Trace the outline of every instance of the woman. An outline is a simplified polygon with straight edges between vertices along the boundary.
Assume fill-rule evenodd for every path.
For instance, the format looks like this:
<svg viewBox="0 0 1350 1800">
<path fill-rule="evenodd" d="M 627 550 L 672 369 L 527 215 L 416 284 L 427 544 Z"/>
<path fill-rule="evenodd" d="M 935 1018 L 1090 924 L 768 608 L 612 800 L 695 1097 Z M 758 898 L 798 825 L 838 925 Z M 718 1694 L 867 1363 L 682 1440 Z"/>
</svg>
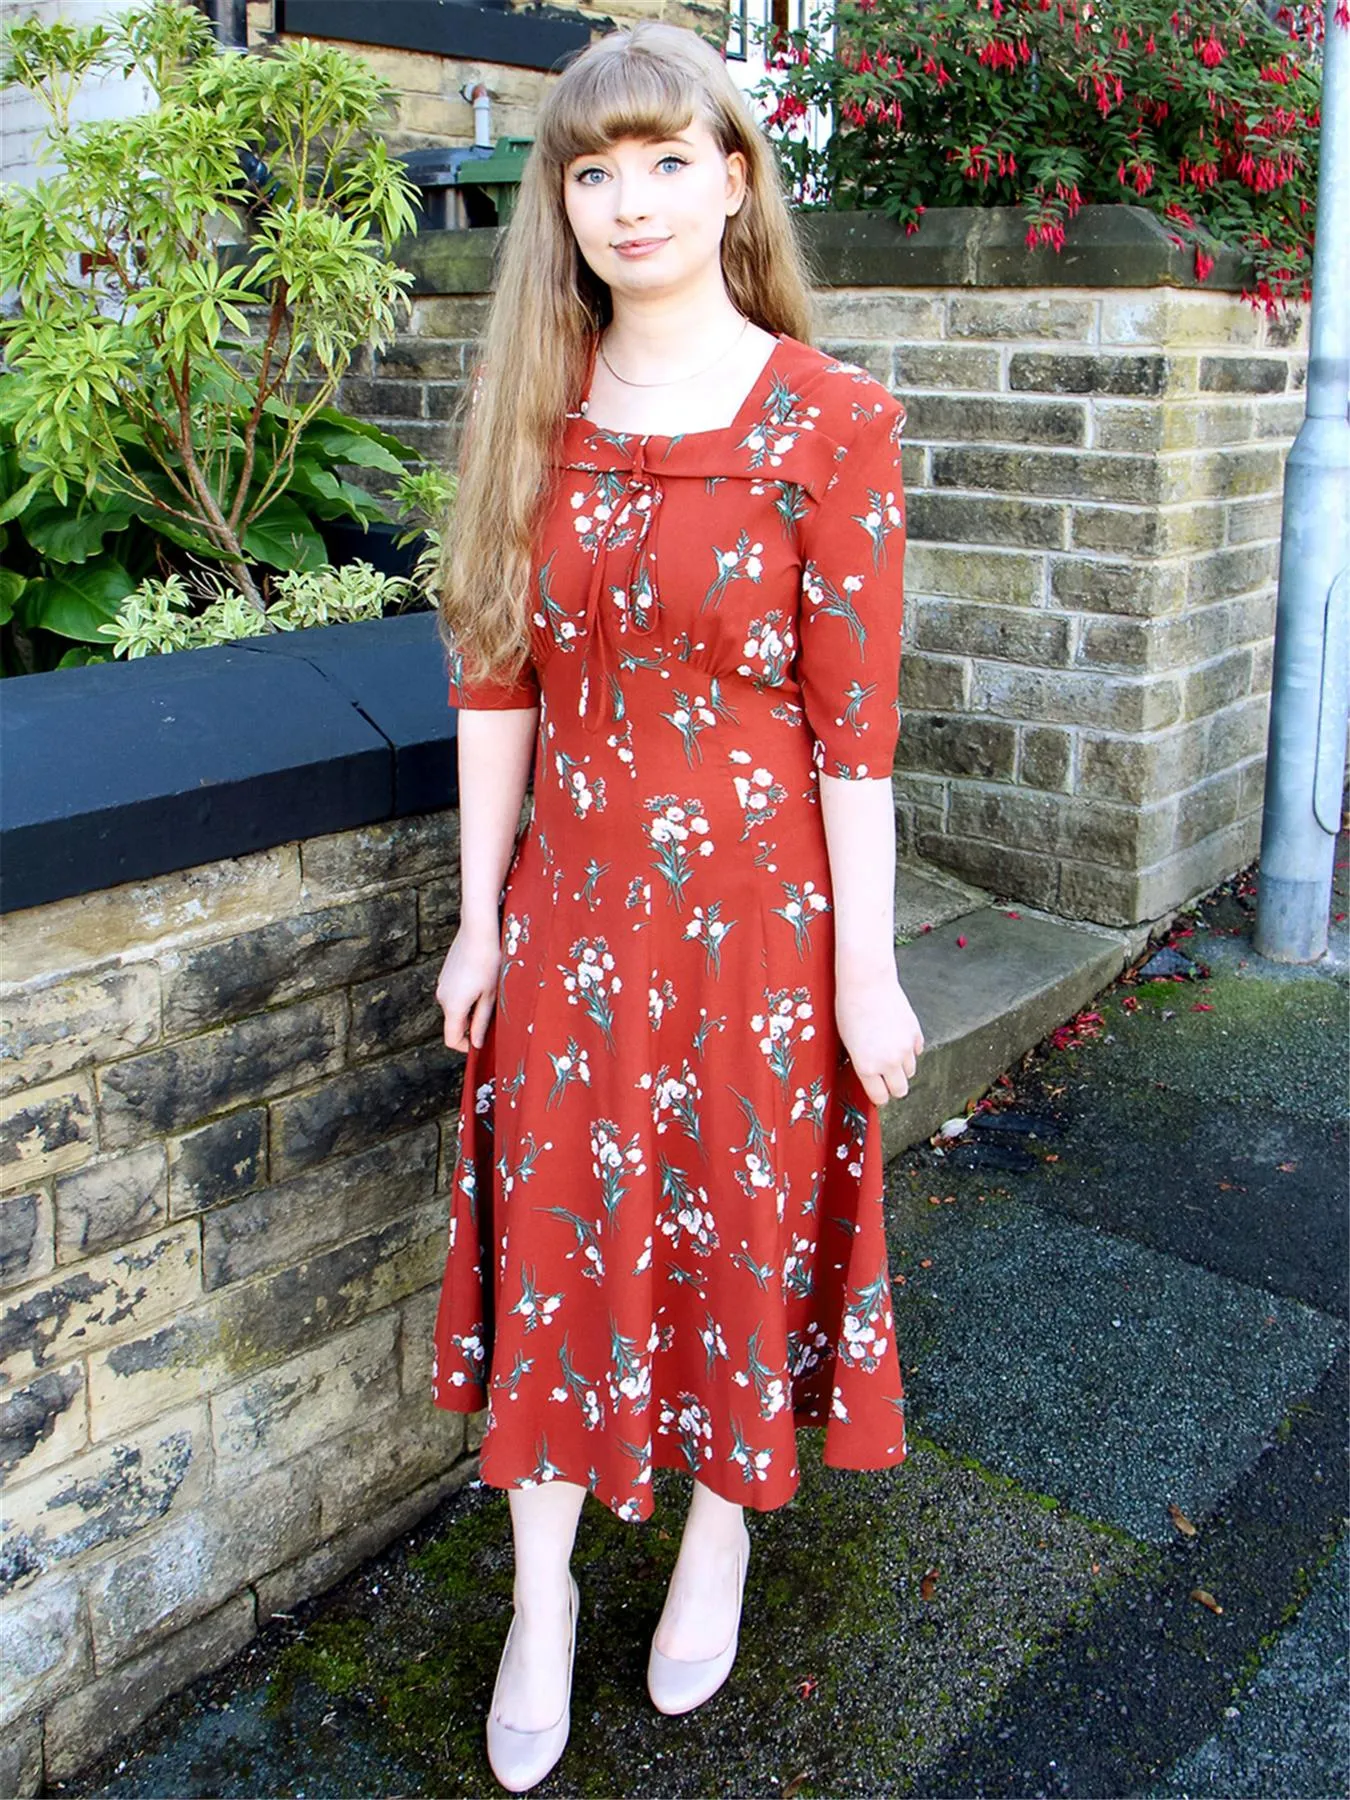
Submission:
<svg viewBox="0 0 1350 1800">
<path fill-rule="evenodd" d="M 461 923 L 437 983 L 447 1044 L 468 1052 L 434 1378 L 438 1405 L 488 1413 L 482 1479 L 510 1491 L 516 1601 L 488 1724 L 488 1753 L 502 1784 L 519 1792 L 547 1774 L 566 1742 L 579 1595 L 568 1562 L 587 1490 L 626 1520 L 650 1517 L 654 1465 L 693 1473 L 692 1503 L 647 1673 L 659 1709 L 686 1712 L 719 1687 L 734 1661 L 749 1545 L 743 1510 L 782 1506 L 796 1489 L 795 1427 L 823 1425 L 827 1464 L 872 1469 L 904 1459 L 903 1405 L 882 1224 L 878 1105 L 907 1091 L 923 1036 L 896 975 L 893 930 L 895 826 L 890 774 L 896 736 L 904 525 L 898 449 L 904 409 L 873 379 L 808 347 L 808 294 L 772 160 L 719 58 L 691 32 L 645 24 L 585 50 L 547 95 L 510 230 L 467 435 L 442 602 L 459 733 L 463 890 Z M 514 841 L 533 752 L 537 757 L 531 822 Z"/>
</svg>

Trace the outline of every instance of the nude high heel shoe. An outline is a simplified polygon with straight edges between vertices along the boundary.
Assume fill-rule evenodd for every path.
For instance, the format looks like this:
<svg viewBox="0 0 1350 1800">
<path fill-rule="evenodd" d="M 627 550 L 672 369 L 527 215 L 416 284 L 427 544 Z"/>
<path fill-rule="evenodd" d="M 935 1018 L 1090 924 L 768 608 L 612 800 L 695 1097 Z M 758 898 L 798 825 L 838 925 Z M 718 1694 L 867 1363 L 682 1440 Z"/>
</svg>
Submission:
<svg viewBox="0 0 1350 1800">
<path fill-rule="evenodd" d="M 750 1551 L 750 1533 L 742 1524 L 744 1542 L 738 1558 L 738 1594 L 736 1619 L 728 1645 L 715 1657 L 689 1661 L 671 1658 L 660 1652 L 652 1641 L 647 1676 L 649 1694 L 656 1708 L 666 1715 L 678 1715 L 692 1710 L 710 1698 L 726 1681 L 737 1655 L 741 1612 Z"/>
<path fill-rule="evenodd" d="M 503 1668 L 516 1622 L 514 1614 L 501 1657 L 487 1724 L 487 1750 L 490 1766 L 501 1785 L 513 1792 L 523 1792 L 542 1780 L 561 1757 L 569 1736 L 572 1685 L 579 1607 L 579 1589 L 569 1571 L 570 1597 L 570 1639 L 567 1695 L 559 1718 L 551 1725 L 538 1730 L 523 1730 L 505 1724 L 496 1715 Z"/>
</svg>

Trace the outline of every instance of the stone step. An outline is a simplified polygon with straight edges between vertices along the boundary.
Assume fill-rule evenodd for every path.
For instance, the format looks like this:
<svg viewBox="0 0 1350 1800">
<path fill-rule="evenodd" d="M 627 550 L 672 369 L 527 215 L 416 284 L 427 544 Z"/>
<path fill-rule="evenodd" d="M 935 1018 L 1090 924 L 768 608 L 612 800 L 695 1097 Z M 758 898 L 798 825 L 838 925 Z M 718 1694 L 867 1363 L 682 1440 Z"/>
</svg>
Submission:
<svg viewBox="0 0 1350 1800">
<path fill-rule="evenodd" d="M 882 1108 L 882 1151 L 887 1160 L 927 1137 L 947 1118 L 956 1115 L 1042 1038 L 1069 1019 L 1116 977 L 1147 939 L 1146 927 L 1132 932 L 1068 923 L 1028 909 L 1010 909 L 984 904 L 950 913 L 930 931 L 901 943 L 896 954 L 900 979 L 924 1030 L 925 1046 L 910 1092 Z M 929 905 L 941 903 L 953 879 L 925 866 L 907 865 L 899 871 L 898 891 L 906 895 L 905 923 L 915 919 L 909 900 L 921 894 Z"/>
</svg>

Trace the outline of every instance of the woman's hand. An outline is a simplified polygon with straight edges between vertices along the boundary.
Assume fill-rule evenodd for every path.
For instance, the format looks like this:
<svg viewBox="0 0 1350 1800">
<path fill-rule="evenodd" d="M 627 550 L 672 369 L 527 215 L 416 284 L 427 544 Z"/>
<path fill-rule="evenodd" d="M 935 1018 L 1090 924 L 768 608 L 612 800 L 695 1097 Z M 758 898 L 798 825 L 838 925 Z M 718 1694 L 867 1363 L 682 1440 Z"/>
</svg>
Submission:
<svg viewBox="0 0 1350 1800">
<path fill-rule="evenodd" d="M 449 1048 L 465 1051 L 483 1044 L 495 1004 L 501 961 L 501 947 L 497 933 L 460 928 L 449 947 L 434 992 L 444 1014 L 444 1041 Z"/>
<path fill-rule="evenodd" d="M 879 1106 L 908 1092 L 924 1042 L 921 1028 L 892 964 L 889 973 L 885 970 L 836 976 L 836 1021 L 842 1041 L 870 1099 Z"/>
</svg>

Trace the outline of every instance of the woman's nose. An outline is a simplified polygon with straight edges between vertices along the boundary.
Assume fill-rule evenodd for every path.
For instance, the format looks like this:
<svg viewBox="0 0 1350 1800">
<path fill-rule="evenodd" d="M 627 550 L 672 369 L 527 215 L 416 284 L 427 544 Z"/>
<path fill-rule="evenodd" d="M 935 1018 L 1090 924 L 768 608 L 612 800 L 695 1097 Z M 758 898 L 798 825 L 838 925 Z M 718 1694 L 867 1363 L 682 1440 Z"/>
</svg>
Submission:
<svg viewBox="0 0 1350 1800">
<path fill-rule="evenodd" d="M 651 206 L 650 192 L 645 181 L 631 178 L 617 183 L 615 216 L 618 223 L 628 224 L 640 221 L 650 216 Z"/>
</svg>

